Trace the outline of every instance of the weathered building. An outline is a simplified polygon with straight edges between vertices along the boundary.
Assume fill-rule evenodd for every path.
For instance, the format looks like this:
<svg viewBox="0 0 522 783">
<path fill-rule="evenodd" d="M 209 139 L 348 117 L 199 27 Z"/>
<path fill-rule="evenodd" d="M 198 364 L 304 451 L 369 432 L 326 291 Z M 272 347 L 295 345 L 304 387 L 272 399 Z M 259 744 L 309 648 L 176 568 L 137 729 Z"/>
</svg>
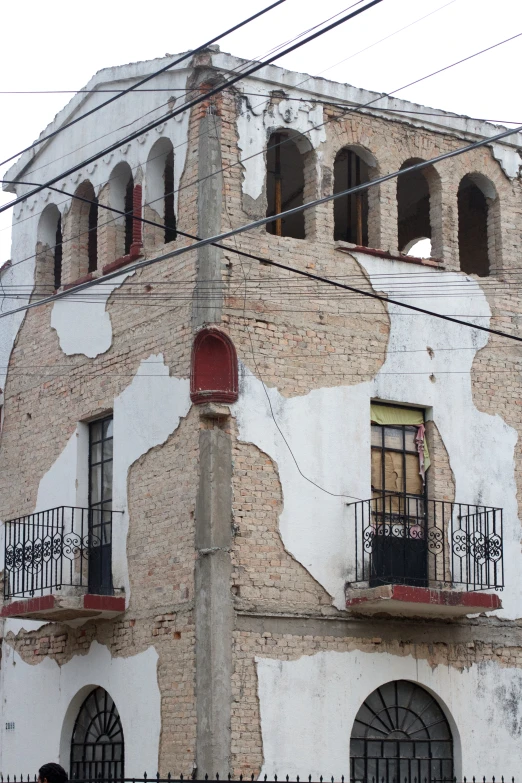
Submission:
<svg viewBox="0 0 522 783">
<path fill-rule="evenodd" d="M 518 251 L 522 221 L 519 138 L 515 136 L 236 236 L 225 250 L 209 245 L 131 272 L 132 264 L 191 244 L 180 232 L 207 237 L 431 158 L 500 131 L 494 126 L 271 66 L 132 141 L 14 208 L 12 262 L 0 270 L 4 311 L 66 289 L 70 295 L 0 320 L 3 416 L 0 446 L 0 519 L 4 522 L 1 685 L 0 772 L 30 772 L 52 757 L 76 776 L 231 773 L 351 776 L 353 780 L 517 774 L 522 753 L 522 575 L 517 494 L 522 480 L 520 350 L 514 341 L 387 303 L 386 297 L 521 337 Z M 243 61 L 213 50 L 156 78 L 157 92 L 132 93 L 20 157 L 5 179 L 43 183 L 232 72 Z M 153 61 L 104 70 L 54 119 L 46 134 L 98 103 L 104 89 L 128 86 L 164 62 Z M 235 249 L 383 295 L 373 300 L 258 263 Z M 431 241 L 428 259 L 408 254 L 420 239 Z M 75 295 L 74 285 L 93 278 L 101 282 Z M 103 282 L 103 276 L 121 268 L 121 276 Z M 22 196 L 30 185 L 8 186 Z"/>
</svg>

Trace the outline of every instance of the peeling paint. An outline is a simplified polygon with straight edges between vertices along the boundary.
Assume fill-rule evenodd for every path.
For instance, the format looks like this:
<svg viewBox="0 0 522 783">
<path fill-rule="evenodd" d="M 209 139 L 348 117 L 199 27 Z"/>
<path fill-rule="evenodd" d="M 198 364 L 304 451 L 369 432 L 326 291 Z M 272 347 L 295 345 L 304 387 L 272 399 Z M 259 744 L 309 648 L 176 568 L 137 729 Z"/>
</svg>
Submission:
<svg viewBox="0 0 522 783">
<path fill-rule="evenodd" d="M 157 769 L 161 726 L 161 697 L 157 679 L 158 654 L 152 646 L 135 656 L 112 658 L 109 649 L 95 641 L 85 655 L 77 655 L 61 667 L 53 660 L 46 657 L 37 666 L 25 663 L 14 649 L 4 642 L 2 649 L 0 721 L 0 769 L 4 771 L 18 769 L 22 758 L 25 771 L 37 770 L 43 762 L 42 753 L 68 769 L 70 758 L 70 741 L 77 713 L 83 700 L 92 689 L 99 686 L 105 688 L 114 700 L 120 714 L 125 740 L 125 769 L 128 776 L 141 776 L 144 769 Z M 5 731 L 5 722 L 15 722 L 15 731 Z"/>
<path fill-rule="evenodd" d="M 90 358 L 94 358 L 106 352 L 112 346 L 112 325 L 110 316 L 106 309 L 106 304 L 113 291 L 121 286 L 129 275 L 133 276 L 134 272 L 127 272 L 85 293 L 73 294 L 69 297 L 65 297 L 56 301 L 53 306 L 51 316 L 51 327 L 55 329 L 58 335 L 60 347 L 66 355 L 82 354 Z"/>
<path fill-rule="evenodd" d="M 292 778 L 310 774 L 316 779 L 327 770 L 337 777 L 349 775 L 350 736 L 356 714 L 364 700 L 379 686 L 392 680 L 404 679 L 413 681 L 431 691 L 445 711 L 452 730 L 454 743 L 455 773 L 458 779 L 480 774 L 482 770 L 501 769 L 504 775 L 510 777 L 517 774 L 520 755 L 520 705 L 514 705 L 513 698 L 522 690 L 522 672 L 516 669 L 502 668 L 492 662 L 473 664 L 467 671 L 441 665 L 433 667 L 426 661 L 407 656 L 357 651 L 327 651 L 290 661 L 256 658 L 264 760 L 259 778 L 288 775 Z M 517 716 L 517 730 L 513 732 L 513 723 L 501 720 L 499 712 L 514 706 Z M 484 743 L 485 731 L 491 736 L 491 741 Z M 476 719 L 470 721 L 470 707 Z"/>
<path fill-rule="evenodd" d="M 418 314 L 412 330 L 412 316 L 398 306 L 387 305 L 390 318 L 390 334 L 386 361 L 372 381 L 351 386 L 325 387 L 288 399 L 275 388 L 267 389 L 275 416 L 303 473 L 327 492 L 304 480 L 273 421 L 263 383 L 243 367 L 242 392 L 234 408 L 239 427 L 239 438 L 260 448 L 276 463 L 281 481 L 284 507 L 278 522 L 284 546 L 332 596 L 335 607 L 344 608 L 344 584 L 350 577 L 348 552 L 353 551 L 354 540 L 348 501 L 371 498 L 370 435 L 370 402 L 373 398 L 422 406 L 431 414 L 447 450 L 455 481 L 456 501 L 504 508 L 504 541 L 505 577 L 510 589 L 503 594 L 502 617 L 519 618 L 522 604 L 522 576 L 517 562 L 520 550 L 520 524 L 517 512 L 514 453 L 518 433 L 500 418 L 478 411 L 472 397 L 471 371 L 476 352 L 487 344 L 487 334 Z M 374 290 L 391 292 L 396 273 L 411 297 L 416 292 L 415 304 L 442 313 L 460 313 L 464 319 L 487 326 L 491 310 L 477 282 L 463 274 L 423 269 L 421 289 L 409 264 L 353 254 L 369 276 Z M 438 281 L 443 287 L 458 280 L 462 295 L 449 298 L 436 296 Z M 425 293 L 427 275 L 431 278 L 428 297 Z M 462 447 L 461 433 L 466 432 L 466 449 Z M 442 351 L 448 345 L 459 346 L 453 351 Z M 415 363 L 411 364 L 412 351 L 417 351 Z"/>
</svg>

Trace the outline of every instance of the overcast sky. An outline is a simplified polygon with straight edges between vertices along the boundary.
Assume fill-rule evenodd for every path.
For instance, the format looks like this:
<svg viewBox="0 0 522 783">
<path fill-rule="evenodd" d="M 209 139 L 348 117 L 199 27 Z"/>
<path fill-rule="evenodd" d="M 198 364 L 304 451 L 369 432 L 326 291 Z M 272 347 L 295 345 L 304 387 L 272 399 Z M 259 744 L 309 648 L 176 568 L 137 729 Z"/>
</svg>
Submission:
<svg viewBox="0 0 522 783">
<path fill-rule="evenodd" d="M 150 4 L 133 0 L 89 0 L 87 5 L 67 0 L 28 0 L 24 3 L 7 2 L 2 5 L 3 29 L 0 56 L 0 91 L 76 90 L 84 86 L 93 74 L 104 67 L 177 53 L 197 46 L 243 18 L 268 4 L 270 0 L 196 0 L 157 0 Z M 404 0 L 384 0 L 380 4 L 278 62 L 288 68 L 386 93 L 444 66 L 522 31 L 522 0 Z M 522 37 L 398 93 L 403 98 L 470 116 L 522 124 L 522 92 L 520 85 Z M 351 5 L 354 0 L 287 0 L 282 6 L 220 42 L 221 49 L 246 58 L 259 58 L 271 48 Z M 0 161 L 5 159 L 34 140 L 72 96 L 56 94 L 40 95 L 1 95 Z M 10 256 L 10 234 L 11 210 L 0 215 L 0 264 Z M 131 94 L 123 99 L 135 106 L 140 101 L 139 94 Z M 6 203 L 13 196 L 0 193 L 0 203 Z"/>
</svg>

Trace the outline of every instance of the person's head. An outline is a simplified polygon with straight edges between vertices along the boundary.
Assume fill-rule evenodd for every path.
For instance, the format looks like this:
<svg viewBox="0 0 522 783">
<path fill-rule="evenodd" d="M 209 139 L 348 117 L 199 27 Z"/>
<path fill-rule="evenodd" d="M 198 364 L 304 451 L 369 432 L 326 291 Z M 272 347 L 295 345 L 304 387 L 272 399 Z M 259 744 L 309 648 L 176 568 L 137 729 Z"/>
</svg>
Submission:
<svg viewBox="0 0 522 783">
<path fill-rule="evenodd" d="M 46 763 L 39 770 L 38 783 L 67 783 L 68 780 L 68 776 L 65 770 L 58 763 Z"/>
</svg>

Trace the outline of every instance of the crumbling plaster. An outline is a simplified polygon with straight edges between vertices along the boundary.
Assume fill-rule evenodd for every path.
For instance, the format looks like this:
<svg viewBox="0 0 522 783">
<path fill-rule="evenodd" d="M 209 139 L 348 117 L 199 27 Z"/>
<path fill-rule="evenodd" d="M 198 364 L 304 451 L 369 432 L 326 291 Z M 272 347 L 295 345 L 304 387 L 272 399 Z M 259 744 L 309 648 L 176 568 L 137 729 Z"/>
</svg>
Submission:
<svg viewBox="0 0 522 783">
<path fill-rule="evenodd" d="M 317 780 L 319 775 L 349 776 L 350 736 L 358 709 L 371 692 L 388 681 L 400 679 L 412 680 L 432 692 L 445 711 L 452 730 L 454 742 L 455 773 L 458 778 L 487 774 L 487 770 L 501 769 L 506 777 L 516 775 L 522 737 L 522 672 L 518 669 L 502 668 L 492 661 L 476 664 L 464 670 L 442 665 L 431 666 L 427 661 L 409 656 L 396 656 L 389 654 L 358 651 L 327 651 L 289 661 L 256 658 L 264 761 L 260 776 L 310 775 Z M 468 695 L 473 693 L 473 705 Z M 470 707 L 474 716 L 470 720 Z"/>
<path fill-rule="evenodd" d="M 51 315 L 51 327 L 55 329 L 58 335 L 61 350 L 67 355 L 82 354 L 93 359 L 111 348 L 113 335 L 110 315 L 106 308 L 107 301 L 113 292 L 122 285 L 132 272 L 124 273 L 95 289 L 91 289 L 83 294 L 73 294 L 58 300 L 53 305 Z"/>
<path fill-rule="evenodd" d="M 157 676 L 158 654 L 153 647 L 130 657 L 112 657 L 109 649 L 95 641 L 85 655 L 77 655 L 61 667 L 47 656 L 37 665 L 27 664 L 9 644 L 3 643 L 0 676 L 2 698 L 0 704 L 0 773 L 6 774 L 15 772 L 31 773 L 42 765 L 42 754 L 68 768 L 70 757 L 70 742 L 76 717 L 82 703 L 90 691 L 99 686 L 107 690 L 117 705 L 122 724 L 125 741 L 125 771 L 128 776 L 141 776 L 144 769 L 157 770 L 161 724 L 161 698 Z M 15 730 L 5 730 L 6 722 L 14 722 Z M 21 758 L 24 766 L 20 769 Z"/>
<path fill-rule="evenodd" d="M 305 135 L 313 148 L 317 149 L 327 138 L 323 127 L 315 128 L 323 123 L 323 106 L 312 101 L 306 102 L 285 99 L 275 100 L 266 97 L 266 85 L 253 84 L 248 87 L 249 95 L 242 96 L 237 117 L 238 145 L 240 152 L 240 161 L 244 170 L 243 193 L 255 200 L 261 196 L 264 189 L 266 160 L 264 155 L 256 154 L 265 147 L 271 132 L 280 129 L 285 129 Z"/>
<path fill-rule="evenodd" d="M 113 502 L 113 510 L 124 512 L 113 516 L 112 548 L 113 582 L 116 588 L 124 588 L 128 603 L 130 595 L 130 584 L 126 548 L 129 520 L 128 495 L 128 474 L 133 463 L 152 448 L 163 444 L 179 425 L 181 418 L 187 415 L 191 405 L 189 393 L 189 380 L 170 376 L 168 366 L 164 363 L 162 354 L 153 355 L 142 361 L 132 381 L 114 401 Z M 88 507 L 88 426 L 81 421 L 62 452 L 48 471 L 40 480 L 35 511 L 39 511 L 65 505 L 80 507 Z M 6 631 L 19 632 L 22 627 L 33 629 L 42 625 L 24 621 L 8 621 Z M 3 560 L 3 546 L 0 554 Z"/>
<path fill-rule="evenodd" d="M 501 594 L 504 608 L 500 614 L 508 619 L 520 617 L 522 578 L 518 562 L 520 550 L 520 523 L 517 510 L 514 456 L 517 433 L 499 417 L 480 412 L 473 402 L 471 371 L 476 352 L 488 343 L 487 333 L 419 314 L 411 315 L 398 306 L 389 304 L 390 334 L 386 361 L 372 381 L 348 386 L 318 388 L 305 395 L 286 399 L 276 388 L 268 388 L 243 366 L 241 394 L 234 408 L 238 423 L 240 440 L 254 444 L 273 459 L 278 468 L 283 494 L 283 510 L 278 521 L 284 546 L 330 594 L 336 607 L 344 608 L 344 584 L 352 578 L 349 554 L 354 548 L 352 500 L 370 498 L 370 401 L 375 398 L 424 407 L 435 423 L 446 448 L 454 476 L 456 501 L 504 508 L 504 554 L 506 590 Z M 466 320 L 488 326 L 491 309 L 478 283 L 464 274 L 427 269 L 413 271 L 410 264 L 353 254 L 368 275 L 373 288 L 401 299 L 392 281 L 399 275 L 408 299 L 415 293 L 415 304 L 442 313 L 458 313 Z M 438 283 L 445 287 L 458 280 L 460 296 L 436 297 Z M 276 419 L 293 453 L 285 444 L 270 413 L 267 393 Z M 301 476 L 294 461 L 294 455 L 301 471 L 311 482 Z M 453 351 L 441 350 L 449 345 L 455 346 Z"/>
</svg>

